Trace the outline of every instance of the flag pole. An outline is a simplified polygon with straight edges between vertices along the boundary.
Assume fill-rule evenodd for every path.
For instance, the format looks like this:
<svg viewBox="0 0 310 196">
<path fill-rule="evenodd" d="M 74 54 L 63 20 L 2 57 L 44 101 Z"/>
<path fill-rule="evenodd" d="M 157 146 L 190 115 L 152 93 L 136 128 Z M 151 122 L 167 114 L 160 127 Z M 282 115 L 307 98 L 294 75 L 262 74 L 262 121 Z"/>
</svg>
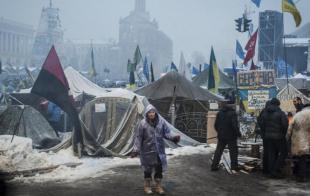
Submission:
<svg viewBox="0 0 310 196">
<path fill-rule="evenodd" d="M 289 89 L 289 85 L 288 87 L 289 83 L 288 74 L 287 57 L 285 43 L 286 43 L 285 36 L 285 32 L 284 25 L 285 27 L 284 19 L 284 15 L 283 8 L 282 6 L 282 10 L 283 26 L 283 49 L 284 57 L 285 65 L 286 77 L 287 89 L 288 95 L 290 94 Z"/>
</svg>

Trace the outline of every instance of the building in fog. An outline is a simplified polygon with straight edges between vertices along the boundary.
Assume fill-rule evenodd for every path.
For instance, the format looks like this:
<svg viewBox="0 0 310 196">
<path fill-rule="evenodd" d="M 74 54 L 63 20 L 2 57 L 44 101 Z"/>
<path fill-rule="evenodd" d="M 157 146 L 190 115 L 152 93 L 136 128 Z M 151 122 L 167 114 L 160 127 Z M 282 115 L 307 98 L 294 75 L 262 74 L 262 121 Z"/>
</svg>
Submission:
<svg viewBox="0 0 310 196">
<path fill-rule="evenodd" d="M 119 40 L 104 42 L 97 40 L 88 40 L 84 41 L 78 40 L 64 40 L 64 31 L 61 24 L 60 10 L 52 5 L 52 0 L 50 0 L 49 6 L 42 8 L 41 17 L 34 37 L 34 30 L 30 27 L 12 22 L 0 22 L 0 40 L 7 40 L 4 42 L 0 41 L 0 56 L 6 61 L 15 62 L 14 56 L 20 58 L 19 62 L 24 62 L 23 57 L 28 58 L 27 64 L 31 66 L 41 66 L 43 63 L 52 45 L 55 45 L 59 57 L 63 67 L 71 66 L 81 71 L 88 71 L 91 65 L 91 41 L 92 43 L 94 52 L 95 68 L 100 77 L 107 77 L 110 79 L 128 79 L 127 66 L 128 59 L 133 59 L 135 50 L 138 44 L 144 59 L 145 55 L 149 62 L 153 63 L 155 77 L 159 77 L 159 74 L 164 71 L 164 67 L 172 62 L 173 54 L 173 47 L 171 39 L 160 30 L 158 24 L 155 19 L 151 19 L 150 15 L 146 10 L 146 0 L 135 0 L 134 8 L 127 17 L 120 19 L 119 24 Z M 22 44 L 17 48 L 17 43 Z M 17 53 L 23 51 L 23 54 Z"/>
<path fill-rule="evenodd" d="M 309 56 L 310 48 L 310 38 L 303 38 L 291 37 L 289 38 L 285 38 L 285 42 L 284 40 L 285 46 L 286 60 L 289 65 L 293 66 L 295 72 L 299 73 L 307 71 L 310 73 L 310 54 Z"/>
<path fill-rule="evenodd" d="M 59 15 L 59 9 L 54 7 L 53 8 L 52 1 L 50 0 L 50 5 L 47 7 L 42 9 L 41 15 L 34 42 L 32 50 L 32 64 L 38 66 L 42 65 L 42 64 L 48 53 L 52 45 L 55 45 L 57 49 L 58 48 L 63 48 L 62 43 L 63 45 L 63 35 L 64 33 L 61 25 L 61 21 Z"/>
<path fill-rule="evenodd" d="M 259 62 L 263 63 L 264 67 L 268 69 L 272 69 L 276 68 L 276 62 L 279 57 L 283 59 L 283 41 L 282 43 L 284 30 L 283 23 L 283 14 L 277 11 L 273 11 L 267 10 L 268 11 L 260 12 L 259 15 L 259 30 L 258 53 L 258 58 Z"/>
<path fill-rule="evenodd" d="M 17 66 L 28 64 L 30 60 L 29 56 L 31 53 L 31 48 L 34 34 L 34 30 L 31 26 L 10 20 L 2 18 L 0 18 L 0 59 L 3 64 L 7 64 Z"/>
<path fill-rule="evenodd" d="M 135 0 L 135 5 L 134 10 L 130 12 L 129 16 L 128 16 L 119 20 L 119 41 L 118 45 L 120 50 L 120 60 L 119 64 L 122 66 L 119 69 L 120 73 L 127 75 L 125 67 L 127 63 L 128 58 L 133 58 L 133 56 L 136 46 L 139 45 L 142 55 L 147 57 L 149 62 L 152 62 L 154 67 L 154 72 L 157 77 L 159 76 L 159 73 L 163 72 L 164 66 L 171 63 L 173 56 L 173 45 L 171 40 L 166 34 L 159 30 L 159 26 L 155 19 L 151 19 L 149 12 L 146 11 L 146 4 L 145 0 Z"/>
</svg>

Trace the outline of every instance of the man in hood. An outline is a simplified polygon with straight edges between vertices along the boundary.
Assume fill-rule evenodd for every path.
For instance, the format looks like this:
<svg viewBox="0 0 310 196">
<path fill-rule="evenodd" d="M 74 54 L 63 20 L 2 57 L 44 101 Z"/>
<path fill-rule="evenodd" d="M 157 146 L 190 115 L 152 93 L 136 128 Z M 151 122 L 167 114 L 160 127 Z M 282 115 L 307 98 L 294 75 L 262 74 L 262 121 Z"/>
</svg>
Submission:
<svg viewBox="0 0 310 196">
<path fill-rule="evenodd" d="M 264 154 L 266 151 L 267 159 L 267 166 L 263 166 L 267 170 L 265 172 L 276 178 L 281 177 L 281 171 L 284 165 L 287 154 L 287 145 L 285 136 L 287 132 L 288 126 L 288 120 L 286 115 L 280 108 L 280 101 L 276 98 L 272 98 L 270 103 L 262 114 L 261 117 L 260 124 L 262 135 L 264 142 Z"/>
<path fill-rule="evenodd" d="M 218 141 L 216 149 L 211 167 L 211 170 L 214 171 L 218 170 L 218 165 L 221 159 L 222 154 L 226 145 L 228 145 L 230 155 L 231 163 L 231 167 L 232 171 L 236 172 L 238 169 L 238 162 L 237 157 L 238 155 L 237 138 L 241 136 L 241 135 L 238 124 L 237 115 L 234 109 L 232 104 L 225 103 L 221 103 L 223 104 L 221 109 L 220 110 L 217 114 L 214 127 L 217 133 Z"/>
<path fill-rule="evenodd" d="M 151 184 L 152 180 L 152 172 L 155 171 L 154 178 L 156 185 L 155 191 L 160 194 L 164 194 L 164 191 L 161 185 L 161 180 L 163 177 L 162 173 L 167 169 L 167 163 L 165 151 L 165 146 L 164 139 L 170 140 L 176 143 L 180 142 L 180 135 L 174 136 L 170 135 L 170 130 L 164 120 L 159 116 L 157 111 L 154 106 L 148 105 L 145 111 L 145 118 L 141 121 L 137 130 L 136 131 L 136 137 L 132 153 L 132 157 L 136 157 L 139 153 L 142 167 L 144 171 L 144 190 L 146 194 L 152 194 Z"/>
</svg>

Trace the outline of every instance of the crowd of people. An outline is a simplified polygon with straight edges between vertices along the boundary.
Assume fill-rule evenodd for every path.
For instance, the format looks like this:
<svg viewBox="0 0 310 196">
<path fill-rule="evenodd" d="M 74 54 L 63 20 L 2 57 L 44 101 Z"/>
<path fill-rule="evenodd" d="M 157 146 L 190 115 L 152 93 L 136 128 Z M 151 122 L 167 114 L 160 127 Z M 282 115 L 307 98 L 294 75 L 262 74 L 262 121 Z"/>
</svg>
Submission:
<svg viewBox="0 0 310 196">
<path fill-rule="evenodd" d="M 306 181 L 307 173 L 307 163 L 310 159 L 310 104 L 303 104 L 300 97 L 296 97 L 293 102 L 296 109 L 296 114 L 294 115 L 290 112 L 286 113 L 280 109 L 280 102 L 276 97 L 267 102 L 265 107 L 260 113 L 257 119 L 260 134 L 263 141 L 263 173 L 272 178 L 284 178 L 283 171 L 288 159 L 294 162 L 293 172 L 298 181 L 302 182 Z M 166 168 L 167 164 L 163 138 L 179 143 L 180 136 L 172 136 L 165 122 L 159 117 L 155 108 L 150 105 L 146 110 L 145 117 L 140 123 L 138 130 L 136 132 L 136 138 L 133 151 L 131 156 L 134 157 L 140 155 L 141 164 L 144 171 L 144 190 L 146 194 L 152 194 L 151 184 L 152 180 L 152 173 L 154 173 L 153 177 L 156 185 L 155 191 L 160 194 L 165 194 L 160 182 L 163 176 L 162 173 Z M 218 141 L 211 166 L 211 171 L 218 171 L 221 157 L 226 146 L 228 146 L 231 162 L 231 167 L 232 173 L 238 172 L 238 148 L 237 143 L 238 139 L 241 135 L 238 123 L 238 116 L 235 110 L 235 106 L 232 101 L 221 103 L 221 109 L 217 114 L 214 127 L 217 133 Z"/>
<path fill-rule="evenodd" d="M 263 140 L 263 146 L 264 150 L 263 157 L 263 172 L 268 175 L 275 178 L 280 178 L 284 177 L 282 170 L 289 162 L 285 162 L 287 158 L 293 161 L 293 172 L 297 180 L 301 182 L 306 181 L 307 173 L 307 161 L 309 160 L 310 150 L 310 104 L 303 104 L 301 97 L 297 97 L 292 100 L 297 112 L 293 115 L 290 111 L 287 114 L 280 109 L 280 101 L 275 98 L 267 102 L 265 107 L 260 114 L 258 118 L 258 124 L 260 128 L 260 134 Z"/>
<path fill-rule="evenodd" d="M 302 182 L 306 181 L 307 175 L 307 165 L 310 160 L 310 104 L 303 104 L 301 97 L 297 97 L 292 101 L 296 109 L 295 115 L 290 112 L 286 113 L 280 109 L 280 101 L 276 98 L 269 100 L 257 118 L 258 129 L 258 133 L 261 137 L 263 141 L 263 173 L 272 178 L 281 178 L 285 177 L 283 170 L 287 164 L 293 163 L 293 173 L 298 181 Z M 224 103 L 221 108 L 216 117 L 215 125 L 215 129 L 218 135 L 218 141 L 211 168 L 212 172 L 218 170 L 218 167 L 224 148 L 228 145 L 231 161 L 231 168 L 233 173 L 238 171 L 238 155 L 237 140 L 241 135 L 238 125 L 237 114 L 234 109 L 234 104 Z"/>
</svg>

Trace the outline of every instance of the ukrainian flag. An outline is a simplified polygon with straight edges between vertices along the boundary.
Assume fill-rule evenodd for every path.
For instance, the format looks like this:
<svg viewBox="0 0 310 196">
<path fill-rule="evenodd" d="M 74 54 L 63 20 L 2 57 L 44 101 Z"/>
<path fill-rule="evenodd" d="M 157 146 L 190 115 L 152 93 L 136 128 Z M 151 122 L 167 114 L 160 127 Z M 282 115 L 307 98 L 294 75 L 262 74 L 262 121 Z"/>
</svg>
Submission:
<svg viewBox="0 0 310 196">
<path fill-rule="evenodd" d="M 211 48 L 210 63 L 209 70 L 208 85 L 208 89 L 213 92 L 216 93 L 218 93 L 218 88 L 220 81 L 219 71 L 215 56 L 214 51 L 212 46 Z"/>
<path fill-rule="evenodd" d="M 292 14 L 294 18 L 296 25 L 297 28 L 300 24 L 302 20 L 301 16 L 293 1 L 294 0 L 282 0 L 282 11 L 284 12 L 288 12 Z"/>
</svg>

